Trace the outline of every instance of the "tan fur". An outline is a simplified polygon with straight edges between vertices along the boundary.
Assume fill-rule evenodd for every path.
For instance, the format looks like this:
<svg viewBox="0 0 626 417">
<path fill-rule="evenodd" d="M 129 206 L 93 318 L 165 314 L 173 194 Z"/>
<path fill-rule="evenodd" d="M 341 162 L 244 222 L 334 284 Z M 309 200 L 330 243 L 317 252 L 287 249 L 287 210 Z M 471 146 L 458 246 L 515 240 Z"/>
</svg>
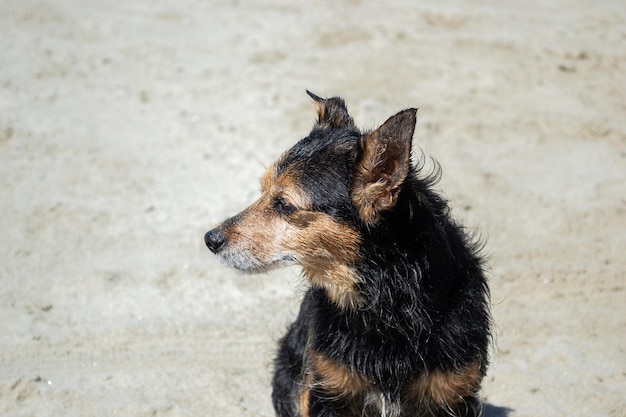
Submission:
<svg viewBox="0 0 626 417">
<path fill-rule="evenodd" d="M 311 351 L 308 358 L 311 370 L 315 375 L 314 383 L 329 395 L 336 397 L 356 397 L 364 394 L 372 388 L 371 383 L 366 379 L 346 367 L 341 363 L 336 361 L 316 352 Z"/>
<path fill-rule="evenodd" d="M 339 307 L 345 310 L 354 309 L 362 305 L 364 299 L 354 289 L 354 285 L 358 284 L 358 278 L 353 270 L 344 266 L 340 266 L 330 273 L 322 273 L 306 268 L 303 269 L 304 274 L 310 282 L 321 287 L 325 288 L 329 298 Z"/>
<path fill-rule="evenodd" d="M 406 163 L 401 164 L 395 163 L 391 170 L 396 174 L 392 177 L 383 172 L 385 162 L 384 157 L 386 147 L 378 142 L 378 134 L 374 132 L 362 139 L 361 146 L 362 156 L 356 168 L 354 184 L 351 196 L 364 222 L 371 224 L 375 223 L 380 212 L 392 207 L 395 203 L 401 182 L 408 173 L 408 167 Z"/>
<path fill-rule="evenodd" d="M 411 401 L 416 401 L 421 403 L 428 408 L 432 410 L 444 408 L 452 409 L 462 402 L 464 397 L 472 396 L 478 391 L 482 377 L 480 363 L 476 362 L 467 365 L 458 370 L 449 372 L 445 372 L 441 370 L 426 371 L 416 378 L 410 386 L 407 394 Z"/>
<path fill-rule="evenodd" d="M 362 220 L 369 224 L 375 224 L 380 213 L 394 206 L 397 200 L 400 188 L 409 171 L 410 163 L 411 138 L 414 130 L 415 118 L 414 110 L 407 110 L 392 117 L 377 129 L 361 138 L 360 144 L 360 156 L 357 162 L 351 196 Z"/>
<path fill-rule="evenodd" d="M 288 248 L 297 254 L 298 263 L 303 266 L 304 274 L 312 284 L 325 288 L 330 298 L 339 306 L 343 308 L 353 307 L 360 302 L 354 288 L 359 281 L 356 273 L 348 266 L 358 259 L 359 235 L 355 230 L 337 223 L 327 214 L 309 212 L 300 214 L 296 217 L 307 217 L 306 226 L 299 229 L 292 239 L 286 242 Z"/>
<path fill-rule="evenodd" d="M 304 382 L 304 386 L 300 392 L 298 399 L 298 405 L 300 417 L 309 417 L 309 403 L 310 391 L 309 391 L 312 381 L 312 375 L 305 375 Z"/>
<path fill-rule="evenodd" d="M 454 409 L 468 397 L 475 395 L 479 388 L 482 375 L 480 364 L 476 362 L 465 366 L 456 371 L 446 372 L 441 370 L 425 371 L 413 380 L 405 389 L 403 404 L 410 408 L 417 406 L 423 409 L 430 409 L 434 414 L 437 410 L 446 409 Z M 378 390 L 368 379 L 351 370 L 344 365 L 322 354 L 309 350 L 307 358 L 306 380 L 309 387 L 312 382 L 329 396 L 336 398 L 369 398 L 369 403 L 373 405 L 379 410 L 386 409 L 389 415 L 394 415 L 400 411 L 400 404 L 384 403 L 377 395 Z M 308 391 L 305 396 L 308 402 Z M 302 395 L 299 402 L 302 404 Z M 311 375 L 316 376 L 312 380 Z"/>
<path fill-rule="evenodd" d="M 277 197 L 282 196 L 289 202 L 300 209 L 305 209 L 309 208 L 311 203 L 307 195 L 298 187 L 299 171 L 292 167 L 290 171 L 281 173 L 281 175 L 277 174 L 275 165 L 271 165 L 264 173 L 261 178 L 261 184 L 262 198 L 265 198 L 271 202 Z"/>
</svg>

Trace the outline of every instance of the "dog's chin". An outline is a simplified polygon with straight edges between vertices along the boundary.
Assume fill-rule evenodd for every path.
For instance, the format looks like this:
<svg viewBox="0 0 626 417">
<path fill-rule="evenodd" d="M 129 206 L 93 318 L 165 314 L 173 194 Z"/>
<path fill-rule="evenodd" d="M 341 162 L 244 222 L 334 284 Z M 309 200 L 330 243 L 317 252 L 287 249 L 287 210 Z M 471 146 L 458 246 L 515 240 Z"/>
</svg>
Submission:
<svg viewBox="0 0 626 417">
<path fill-rule="evenodd" d="M 228 253 L 219 254 L 220 261 L 229 266 L 247 274 L 251 274 L 266 273 L 270 271 L 295 264 L 296 260 L 292 257 L 288 255 L 281 256 L 268 262 L 264 262 L 251 257 L 239 254 Z"/>
</svg>

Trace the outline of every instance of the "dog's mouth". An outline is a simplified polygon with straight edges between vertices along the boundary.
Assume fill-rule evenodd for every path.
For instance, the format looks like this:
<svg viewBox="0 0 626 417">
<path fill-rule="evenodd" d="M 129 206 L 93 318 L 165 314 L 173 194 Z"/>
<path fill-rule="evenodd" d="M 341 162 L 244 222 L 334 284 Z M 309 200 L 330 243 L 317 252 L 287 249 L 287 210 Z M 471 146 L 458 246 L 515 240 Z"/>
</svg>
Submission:
<svg viewBox="0 0 626 417">
<path fill-rule="evenodd" d="M 229 250 L 229 248 L 225 248 L 216 254 L 222 263 L 227 265 L 243 272 L 252 274 L 269 272 L 269 271 L 296 264 L 296 260 L 292 255 L 286 254 L 278 254 L 268 261 L 260 260 L 245 251 L 235 250 Z"/>
</svg>

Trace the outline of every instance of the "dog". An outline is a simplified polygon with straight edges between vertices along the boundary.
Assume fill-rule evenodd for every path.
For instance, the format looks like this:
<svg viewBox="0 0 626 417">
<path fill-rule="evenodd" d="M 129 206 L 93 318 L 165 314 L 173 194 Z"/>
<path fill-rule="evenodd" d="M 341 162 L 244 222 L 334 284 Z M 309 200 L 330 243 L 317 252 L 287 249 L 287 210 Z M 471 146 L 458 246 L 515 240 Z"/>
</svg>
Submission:
<svg viewBox="0 0 626 417">
<path fill-rule="evenodd" d="M 306 90 L 317 106 L 317 119 L 312 131 L 271 165 L 261 177 L 261 198 L 244 210 L 205 234 L 205 245 L 227 265 L 248 272 L 259 272 L 297 263 L 309 283 L 298 316 L 279 343 L 274 369 L 272 400 L 278 417 L 341 416 L 480 416 L 479 390 L 489 361 L 490 328 L 489 295 L 481 244 L 452 219 L 448 203 L 432 189 L 440 176 L 439 165 L 426 170 L 423 156 L 412 162 L 412 145 L 417 109 L 411 108 L 398 112 L 374 130 L 361 132 L 355 125 L 342 98 L 322 98 Z"/>
</svg>

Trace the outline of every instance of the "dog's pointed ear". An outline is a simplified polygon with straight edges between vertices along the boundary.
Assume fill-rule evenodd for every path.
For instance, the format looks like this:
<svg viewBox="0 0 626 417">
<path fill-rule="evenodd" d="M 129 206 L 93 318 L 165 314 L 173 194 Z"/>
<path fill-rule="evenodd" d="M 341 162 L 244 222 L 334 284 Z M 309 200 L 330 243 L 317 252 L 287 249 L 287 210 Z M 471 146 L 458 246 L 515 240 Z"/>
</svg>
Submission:
<svg viewBox="0 0 626 417">
<path fill-rule="evenodd" d="M 411 155 L 412 139 L 415 127 L 417 109 L 412 109 L 402 111 L 391 117 L 377 129 L 361 137 L 354 169 L 351 196 L 361 218 L 365 223 L 372 224 L 376 222 L 380 213 L 394 206 L 397 200 L 401 186 L 411 169 Z"/>
<path fill-rule="evenodd" d="M 352 129 L 356 129 L 355 125 L 352 118 L 348 113 L 344 100 L 339 97 L 334 97 L 326 99 L 322 98 L 307 90 L 306 89 L 307 94 L 316 102 L 318 118 L 315 128 L 334 128 L 339 129 L 343 128 Z"/>
</svg>

